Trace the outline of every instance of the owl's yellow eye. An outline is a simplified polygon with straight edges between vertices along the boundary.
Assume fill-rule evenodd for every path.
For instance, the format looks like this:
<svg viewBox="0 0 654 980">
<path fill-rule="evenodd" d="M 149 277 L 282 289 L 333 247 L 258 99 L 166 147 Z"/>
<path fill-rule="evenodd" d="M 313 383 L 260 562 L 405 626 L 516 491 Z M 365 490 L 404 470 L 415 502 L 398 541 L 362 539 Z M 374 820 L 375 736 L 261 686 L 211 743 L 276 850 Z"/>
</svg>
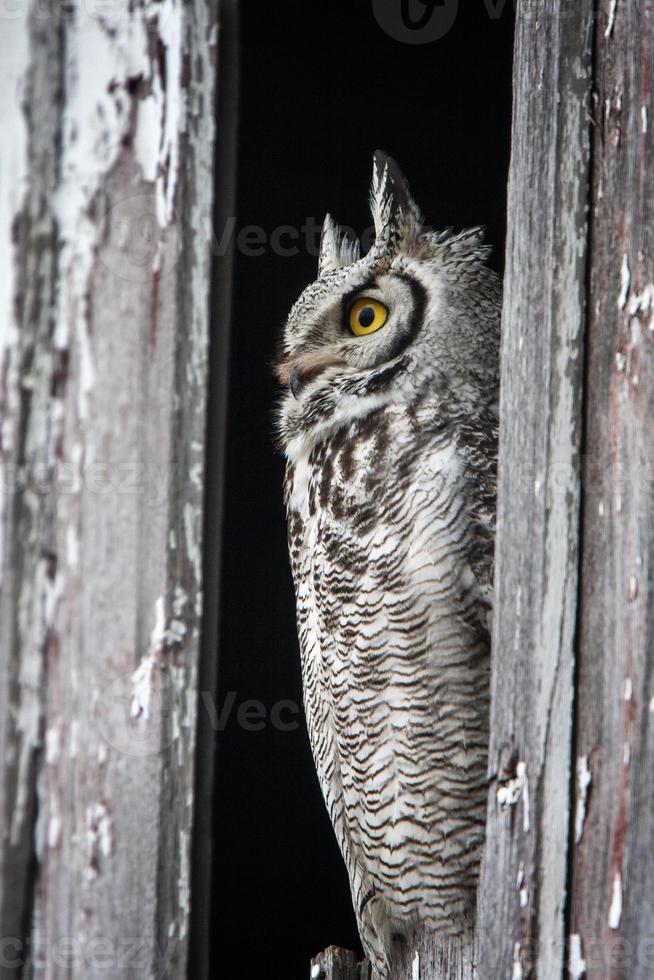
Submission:
<svg viewBox="0 0 654 980">
<path fill-rule="evenodd" d="M 388 309 L 384 304 L 374 299 L 365 297 L 356 301 L 349 312 L 348 323 L 350 329 L 355 336 L 362 336 L 374 333 L 382 327 L 388 318 Z"/>
</svg>

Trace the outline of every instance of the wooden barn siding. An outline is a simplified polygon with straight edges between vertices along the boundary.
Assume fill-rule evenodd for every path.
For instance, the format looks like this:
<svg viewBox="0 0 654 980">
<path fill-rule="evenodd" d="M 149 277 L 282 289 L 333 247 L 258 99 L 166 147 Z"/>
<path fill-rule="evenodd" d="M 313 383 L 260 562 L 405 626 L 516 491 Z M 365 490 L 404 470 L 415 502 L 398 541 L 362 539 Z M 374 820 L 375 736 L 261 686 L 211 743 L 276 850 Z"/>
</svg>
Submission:
<svg viewBox="0 0 654 980">
<path fill-rule="evenodd" d="M 199 631 L 202 608 L 202 544 L 211 214 L 213 189 L 217 6 L 204 0 L 127 3 L 27 5 L 2 23 L 9 58 L 4 63 L 0 113 L 16 142 L 3 138 L 0 224 L 3 282 L 0 336 L 0 385 L 2 494 L 0 498 L 0 863 L 0 976 L 17 976 L 16 962 L 33 977 L 185 977 L 187 959 Z"/>
</svg>

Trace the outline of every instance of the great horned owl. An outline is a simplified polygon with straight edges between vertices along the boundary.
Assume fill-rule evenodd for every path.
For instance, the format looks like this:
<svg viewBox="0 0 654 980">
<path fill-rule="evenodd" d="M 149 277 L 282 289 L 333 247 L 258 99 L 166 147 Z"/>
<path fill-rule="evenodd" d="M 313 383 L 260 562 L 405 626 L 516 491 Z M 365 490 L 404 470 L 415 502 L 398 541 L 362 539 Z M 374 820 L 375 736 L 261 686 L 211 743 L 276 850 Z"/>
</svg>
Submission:
<svg viewBox="0 0 654 980">
<path fill-rule="evenodd" d="M 322 233 L 318 279 L 306 288 L 289 314 L 276 373 L 286 388 L 279 410 L 279 434 L 287 459 L 285 493 L 308 729 L 321 787 L 347 868 L 362 944 L 380 980 L 390 978 L 403 949 L 427 931 L 448 946 L 472 936 L 475 891 L 485 826 L 489 691 L 489 619 L 492 589 L 498 410 L 498 351 L 501 290 L 499 278 L 485 266 L 486 251 L 479 228 L 459 234 L 426 231 L 398 167 L 386 154 L 375 153 L 370 203 L 377 237 L 368 253 L 359 258 L 359 246 L 327 216 Z"/>
</svg>

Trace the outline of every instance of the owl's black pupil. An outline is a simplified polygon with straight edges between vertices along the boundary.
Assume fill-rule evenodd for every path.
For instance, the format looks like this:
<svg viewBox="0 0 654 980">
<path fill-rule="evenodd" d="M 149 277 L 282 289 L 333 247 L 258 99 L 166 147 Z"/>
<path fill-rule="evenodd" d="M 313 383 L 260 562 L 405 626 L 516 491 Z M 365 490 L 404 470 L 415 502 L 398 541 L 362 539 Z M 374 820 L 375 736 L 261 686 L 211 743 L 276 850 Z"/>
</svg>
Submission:
<svg viewBox="0 0 654 980">
<path fill-rule="evenodd" d="M 366 328 L 370 327 L 374 321 L 375 317 L 374 309 L 370 306 L 366 306 L 361 311 L 359 315 L 359 322 L 362 328 Z"/>
</svg>

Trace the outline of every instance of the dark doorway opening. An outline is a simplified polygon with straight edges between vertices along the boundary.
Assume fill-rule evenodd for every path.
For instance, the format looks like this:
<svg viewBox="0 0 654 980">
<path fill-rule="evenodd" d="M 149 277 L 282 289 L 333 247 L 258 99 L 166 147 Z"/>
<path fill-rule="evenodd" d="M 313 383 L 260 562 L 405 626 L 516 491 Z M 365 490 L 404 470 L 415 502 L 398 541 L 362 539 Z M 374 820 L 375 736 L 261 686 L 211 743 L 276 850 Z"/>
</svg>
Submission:
<svg viewBox="0 0 654 980">
<path fill-rule="evenodd" d="M 460 6 L 448 33 L 429 44 L 408 44 L 388 35 L 374 16 L 379 3 L 333 0 L 328 4 L 283 0 L 277 3 L 240 4 L 240 118 L 238 144 L 235 271 L 231 335 L 219 651 L 219 688 L 214 704 L 218 717 L 210 975 L 228 980 L 306 980 L 310 956 L 329 944 L 359 947 L 346 877 L 320 795 L 302 715 L 299 663 L 281 494 L 283 461 L 274 451 L 272 413 L 277 391 L 270 367 L 285 314 L 303 287 L 316 276 L 315 231 L 326 210 L 361 233 L 369 224 L 367 197 L 374 148 L 382 148 L 397 158 L 429 223 L 435 227 L 486 224 L 495 267 L 501 270 L 510 132 L 513 4 L 471 0 Z M 231 229 L 217 228 L 216 241 L 223 244 Z"/>
</svg>

